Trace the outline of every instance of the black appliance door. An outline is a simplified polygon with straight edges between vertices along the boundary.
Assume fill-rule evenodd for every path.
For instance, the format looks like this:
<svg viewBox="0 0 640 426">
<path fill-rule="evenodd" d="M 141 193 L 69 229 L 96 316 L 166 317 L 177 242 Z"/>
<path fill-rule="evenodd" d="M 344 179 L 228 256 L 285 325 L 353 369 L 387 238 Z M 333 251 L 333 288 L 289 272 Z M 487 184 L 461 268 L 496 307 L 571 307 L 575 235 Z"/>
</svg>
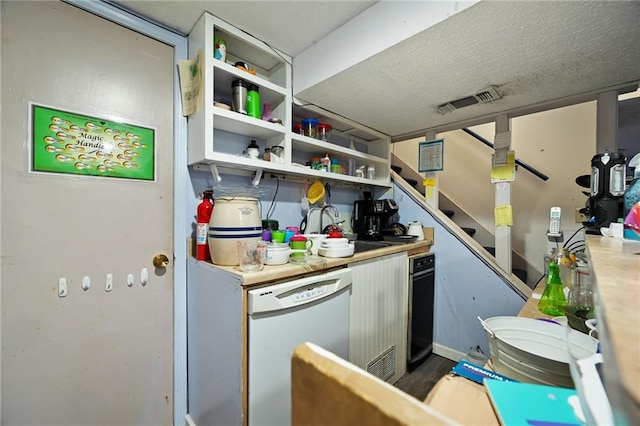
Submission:
<svg viewBox="0 0 640 426">
<path fill-rule="evenodd" d="M 425 256 L 412 258 L 410 268 L 411 272 L 410 287 L 410 300 L 408 361 L 409 369 L 414 368 L 432 352 L 433 338 L 433 329 L 434 321 L 433 316 L 435 281 L 435 256 L 432 254 Z"/>
</svg>

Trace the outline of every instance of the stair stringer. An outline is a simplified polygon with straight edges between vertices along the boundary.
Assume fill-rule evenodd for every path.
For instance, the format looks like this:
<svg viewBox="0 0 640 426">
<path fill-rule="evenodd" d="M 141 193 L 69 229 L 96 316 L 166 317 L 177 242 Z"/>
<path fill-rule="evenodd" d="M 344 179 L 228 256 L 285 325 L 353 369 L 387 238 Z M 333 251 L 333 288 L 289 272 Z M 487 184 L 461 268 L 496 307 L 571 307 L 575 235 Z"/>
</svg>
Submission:
<svg viewBox="0 0 640 426">
<path fill-rule="evenodd" d="M 399 175 L 391 170 L 391 177 L 395 184 L 405 192 L 411 199 L 428 213 L 432 218 L 446 229 L 475 255 L 480 260 L 489 268 L 493 271 L 511 288 L 522 297 L 526 300 L 532 295 L 532 289 L 511 272 L 507 272 L 501 269 L 496 262 L 494 257 L 489 255 L 481 244 L 480 244 L 467 234 L 454 222 L 439 210 L 431 208 L 426 202 L 423 195 L 416 189 L 410 185 Z"/>
<path fill-rule="evenodd" d="M 445 192 L 439 191 L 439 208 L 445 209 L 449 209 L 455 212 L 453 219 L 447 218 L 450 227 L 464 234 L 462 227 L 471 227 L 476 229 L 476 234 L 471 238 L 482 247 L 486 246 L 492 248 L 495 244 L 495 237 L 493 232 L 485 227 L 475 219 L 473 215 L 447 196 Z M 526 271 L 527 275 L 527 282 L 525 283 L 530 289 L 534 289 L 543 273 L 540 269 L 530 262 L 516 249 L 512 249 L 512 268 Z M 422 183 L 423 177 L 410 165 L 392 153 L 392 164 L 402 167 L 402 176 L 395 174 L 402 180 L 406 177 L 419 181 L 414 189 L 423 199 L 425 188 Z M 483 247 L 481 251 L 486 252 Z"/>
</svg>

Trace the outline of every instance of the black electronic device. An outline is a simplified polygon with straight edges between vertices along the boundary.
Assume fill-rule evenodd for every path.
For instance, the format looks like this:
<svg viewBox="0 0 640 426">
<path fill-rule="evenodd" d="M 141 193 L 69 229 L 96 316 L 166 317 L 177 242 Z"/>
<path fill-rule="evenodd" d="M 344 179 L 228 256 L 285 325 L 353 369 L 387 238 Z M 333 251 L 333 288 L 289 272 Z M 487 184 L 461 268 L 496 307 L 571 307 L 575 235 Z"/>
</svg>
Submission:
<svg viewBox="0 0 640 426">
<path fill-rule="evenodd" d="M 389 219 L 398 212 L 398 207 L 394 200 L 388 199 L 375 200 L 369 198 L 355 201 L 352 218 L 353 231 L 358 234 L 358 239 L 363 240 L 383 240 L 383 235 L 395 235 L 395 231 L 389 228 Z"/>
<path fill-rule="evenodd" d="M 608 227 L 611 222 L 616 222 L 618 218 L 622 215 L 623 201 L 623 197 L 625 189 L 625 170 L 626 158 L 621 152 L 607 152 L 600 154 L 596 154 L 591 161 L 590 193 L 585 208 L 581 210 L 590 220 L 583 222 L 587 233 L 600 234 L 600 227 Z"/>
</svg>

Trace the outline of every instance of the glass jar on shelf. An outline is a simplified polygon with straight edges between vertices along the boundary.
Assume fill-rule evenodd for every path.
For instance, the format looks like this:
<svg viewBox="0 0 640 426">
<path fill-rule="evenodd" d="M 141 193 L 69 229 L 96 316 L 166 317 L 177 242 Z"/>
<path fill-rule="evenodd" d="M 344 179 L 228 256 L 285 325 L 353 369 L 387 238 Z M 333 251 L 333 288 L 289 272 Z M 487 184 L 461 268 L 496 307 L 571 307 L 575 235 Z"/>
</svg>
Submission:
<svg viewBox="0 0 640 426">
<path fill-rule="evenodd" d="M 270 157 L 270 161 L 272 162 L 279 163 L 284 163 L 284 149 L 282 146 L 276 145 L 271 147 Z"/>
<path fill-rule="evenodd" d="M 330 124 L 324 123 L 319 123 L 318 126 L 318 138 L 323 141 L 327 142 L 331 142 L 332 140 L 332 127 Z"/>
<path fill-rule="evenodd" d="M 318 130 L 319 120 L 312 118 L 303 119 L 301 124 L 304 135 L 313 138 L 318 138 Z"/>
</svg>

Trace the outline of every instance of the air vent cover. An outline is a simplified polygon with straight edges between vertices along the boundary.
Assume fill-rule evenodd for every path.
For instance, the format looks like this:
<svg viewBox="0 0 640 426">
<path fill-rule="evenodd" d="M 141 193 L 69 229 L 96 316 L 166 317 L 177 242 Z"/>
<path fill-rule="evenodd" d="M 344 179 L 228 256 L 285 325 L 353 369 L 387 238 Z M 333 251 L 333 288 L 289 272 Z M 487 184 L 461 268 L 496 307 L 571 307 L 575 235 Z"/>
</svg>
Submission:
<svg viewBox="0 0 640 426">
<path fill-rule="evenodd" d="M 488 88 L 471 96 L 451 101 L 438 106 L 437 109 L 440 114 L 445 114 L 460 108 L 480 103 L 485 103 L 493 101 L 502 97 L 494 86 Z"/>
<path fill-rule="evenodd" d="M 370 373 L 383 380 L 386 380 L 394 375 L 395 373 L 396 355 L 395 346 L 394 344 L 381 354 L 369 362 L 366 369 Z"/>
</svg>

